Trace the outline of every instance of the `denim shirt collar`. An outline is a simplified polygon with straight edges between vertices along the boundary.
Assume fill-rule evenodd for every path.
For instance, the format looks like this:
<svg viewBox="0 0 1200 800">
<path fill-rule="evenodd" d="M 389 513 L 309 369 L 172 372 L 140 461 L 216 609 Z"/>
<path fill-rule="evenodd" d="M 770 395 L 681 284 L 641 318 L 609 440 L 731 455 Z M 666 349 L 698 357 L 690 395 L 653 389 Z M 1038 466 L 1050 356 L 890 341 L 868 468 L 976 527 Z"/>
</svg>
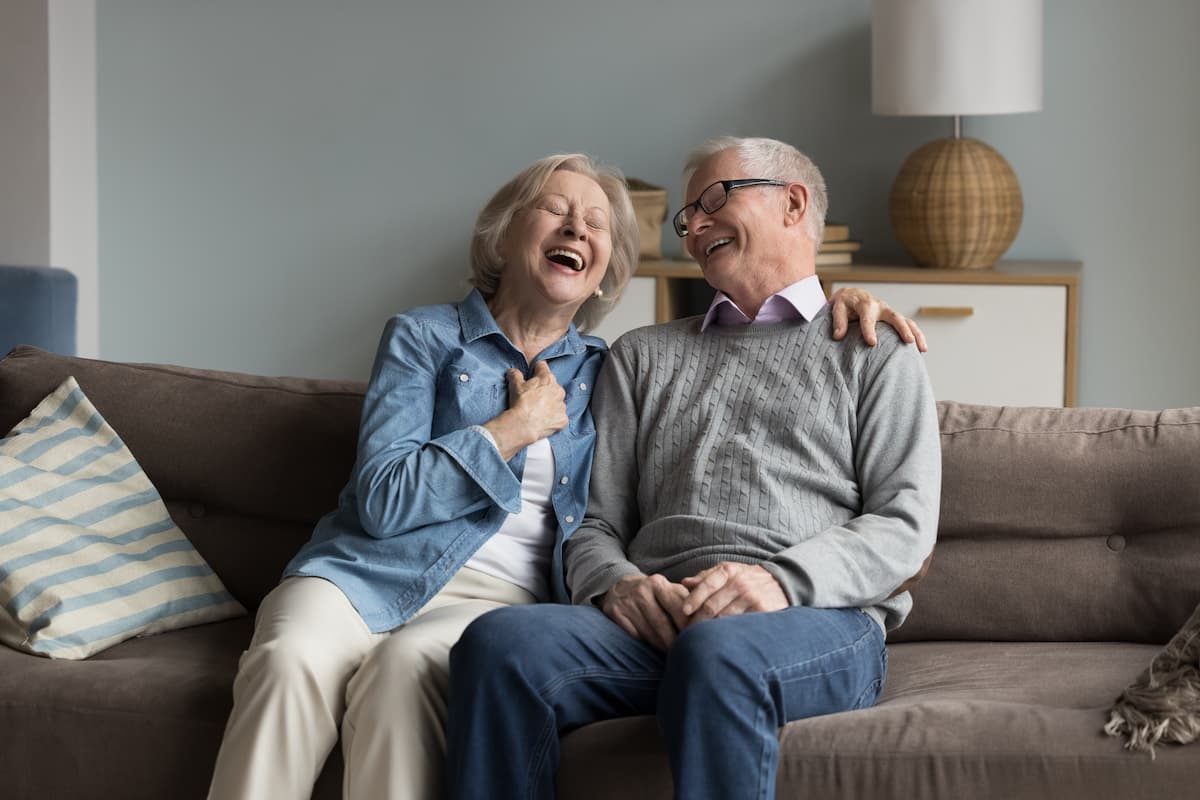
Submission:
<svg viewBox="0 0 1200 800">
<path fill-rule="evenodd" d="M 512 346 L 507 337 L 499 327 L 491 313 L 484 298 L 478 289 L 473 289 L 459 305 L 458 311 L 461 330 L 465 341 L 470 342 L 491 335 L 496 335 Z M 541 353 L 542 360 L 565 354 L 577 355 L 587 350 L 590 345 L 578 331 L 572 321 L 565 335 Z"/>
</svg>

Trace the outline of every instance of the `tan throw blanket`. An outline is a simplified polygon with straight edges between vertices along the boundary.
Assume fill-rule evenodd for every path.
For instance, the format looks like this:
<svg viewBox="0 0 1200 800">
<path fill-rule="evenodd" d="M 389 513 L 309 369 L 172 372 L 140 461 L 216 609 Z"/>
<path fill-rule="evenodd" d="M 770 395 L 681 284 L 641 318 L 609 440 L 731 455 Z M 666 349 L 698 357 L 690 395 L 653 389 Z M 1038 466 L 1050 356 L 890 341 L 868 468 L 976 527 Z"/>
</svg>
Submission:
<svg viewBox="0 0 1200 800">
<path fill-rule="evenodd" d="M 1166 743 L 1186 744 L 1200 738 L 1200 605 L 1189 619 L 1154 659 L 1146 670 L 1116 699 L 1104 731 L 1111 736 L 1127 736 L 1125 748 L 1134 751 L 1149 751 L 1153 759 L 1155 745 Z"/>
</svg>

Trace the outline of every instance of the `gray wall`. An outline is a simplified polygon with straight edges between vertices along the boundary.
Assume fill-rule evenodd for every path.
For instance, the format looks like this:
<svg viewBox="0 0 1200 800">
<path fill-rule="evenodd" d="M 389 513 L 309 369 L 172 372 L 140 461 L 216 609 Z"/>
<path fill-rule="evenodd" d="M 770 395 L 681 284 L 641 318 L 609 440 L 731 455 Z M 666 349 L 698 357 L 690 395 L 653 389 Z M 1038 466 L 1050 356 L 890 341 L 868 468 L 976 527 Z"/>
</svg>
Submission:
<svg viewBox="0 0 1200 800">
<path fill-rule="evenodd" d="M 108 358 L 165 361 L 253 372 L 365 377 L 384 318 L 414 305 L 455 299 L 463 293 L 467 237 L 477 210 L 503 181 L 536 157 L 555 151 L 587 150 L 639 177 L 669 187 L 676 205 L 679 159 L 690 144 L 720 133 L 767 135 L 792 141 L 822 164 L 832 190 L 831 217 L 848 222 L 873 256 L 900 255 L 886 220 L 886 196 L 896 170 L 910 149 L 949 130 L 944 120 L 873 117 L 869 110 L 869 0 L 536 0 L 415 2 L 283 0 L 100 0 L 97 16 L 101 354 Z M 967 120 L 967 130 L 1008 156 L 1026 191 L 1026 222 L 1008 257 L 1083 260 L 1080 404 L 1149 407 L 1200 404 L 1195 342 L 1200 341 L 1200 272 L 1192 239 L 1200 213 L 1200 50 L 1200 4 L 1190 0 L 1046 0 L 1046 109 L 1039 113 Z"/>
<path fill-rule="evenodd" d="M 50 255 L 49 118 L 48 53 L 47 12 L 43 0 L 0 0 L 0 263 L 38 266 L 49 265 Z"/>
</svg>

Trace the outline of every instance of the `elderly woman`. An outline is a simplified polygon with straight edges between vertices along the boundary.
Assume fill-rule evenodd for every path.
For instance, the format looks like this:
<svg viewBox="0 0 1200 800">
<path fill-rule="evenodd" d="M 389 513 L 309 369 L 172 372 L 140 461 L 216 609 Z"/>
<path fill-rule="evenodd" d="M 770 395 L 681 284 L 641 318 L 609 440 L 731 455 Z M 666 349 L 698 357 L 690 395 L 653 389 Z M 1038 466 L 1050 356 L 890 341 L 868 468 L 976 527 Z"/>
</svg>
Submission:
<svg viewBox="0 0 1200 800">
<path fill-rule="evenodd" d="M 470 246 L 474 289 L 461 303 L 415 309 L 392 318 L 385 327 L 364 401 L 356 463 L 336 509 L 318 522 L 312 538 L 287 566 L 282 583 L 264 599 L 234 685 L 234 701 L 210 790 L 210 798 L 306 798 L 340 732 L 345 763 L 344 794 L 347 798 L 434 797 L 441 796 L 449 650 L 465 627 L 480 614 L 504 605 L 567 600 L 562 567 L 562 544 L 583 520 L 595 433 L 588 410 L 590 391 L 606 351 L 603 340 L 578 333 L 594 324 L 617 302 L 637 262 L 638 240 L 635 216 L 620 173 L 579 154 L 540 159 L 500 189 L 480 214 Z M 880 306 L 859 292 L 854 313 L 872 327 Z M 891 314 L 888 321 L 903 330 L 908 320 Z"/>
</svg>

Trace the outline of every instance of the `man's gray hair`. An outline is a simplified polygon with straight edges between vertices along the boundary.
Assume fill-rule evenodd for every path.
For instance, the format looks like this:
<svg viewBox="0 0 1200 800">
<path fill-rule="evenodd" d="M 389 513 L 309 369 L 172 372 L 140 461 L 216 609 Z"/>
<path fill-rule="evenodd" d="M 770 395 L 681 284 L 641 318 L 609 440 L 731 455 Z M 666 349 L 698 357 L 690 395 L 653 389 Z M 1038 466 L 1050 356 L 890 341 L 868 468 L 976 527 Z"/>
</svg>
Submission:
<svg viewBox="0 0 1200 800">
<path fill-rule="evenodd" d="M 763 178 L 804 184 L 808 190 L 808 206 L 806 219 L 810 237 L 818 248 L 823 238 L 828 201 L 825 179 L 814 162 L 794 147 L 784 142 L 768 138 L 723 136 L 708 140 L 692 150 L 685 161 L 683 179 L 685 187 L 702 162 L 725 150 L 735 149 L 745 170 L 746 175 L 729 177 Z"/>
</svg>

